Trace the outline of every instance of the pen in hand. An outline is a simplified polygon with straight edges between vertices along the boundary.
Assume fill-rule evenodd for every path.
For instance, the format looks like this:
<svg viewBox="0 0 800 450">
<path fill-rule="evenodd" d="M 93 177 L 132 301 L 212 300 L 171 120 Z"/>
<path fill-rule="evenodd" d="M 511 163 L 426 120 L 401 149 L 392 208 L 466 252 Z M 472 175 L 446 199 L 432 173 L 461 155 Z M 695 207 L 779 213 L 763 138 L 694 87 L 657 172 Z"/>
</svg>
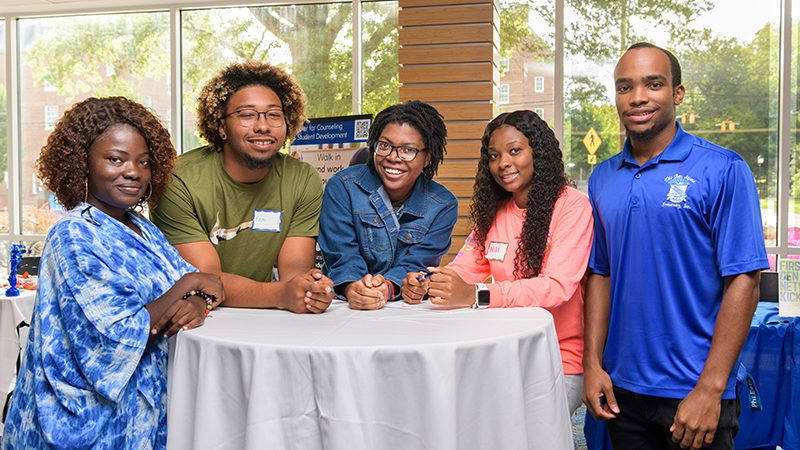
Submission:
<svg viewBox="0 0 800 450">
<path fill-rule="evenodd" d="M 422 282 L 427 279 L 431 277 L 433 274 L 433 272 L 426 272 L 426 273 L 419 275 L 416 277 L 417 281 Z"/>
</svg>

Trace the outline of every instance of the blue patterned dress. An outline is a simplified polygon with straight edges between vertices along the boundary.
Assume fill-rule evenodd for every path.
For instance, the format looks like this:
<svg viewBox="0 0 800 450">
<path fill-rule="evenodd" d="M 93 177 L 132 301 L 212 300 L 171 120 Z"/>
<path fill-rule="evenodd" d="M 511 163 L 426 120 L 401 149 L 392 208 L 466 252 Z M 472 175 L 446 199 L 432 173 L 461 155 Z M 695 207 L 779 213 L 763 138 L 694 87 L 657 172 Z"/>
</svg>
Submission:
<svg viewBox="0 0 800 450">
<path fill-rule="evenodd" d="M 27 346 L 5 424 L 4 449 L 76 448 L 129 449 L 166 448 L 166 378 L 168 343 L 163 337 L 148 347 L 149 315 L 144 306 L 162 295 L 184 274 L 195 269 L 184 261 L 153 224 L 138 215 L 129 214 L 144 236 L 139 236 L 120 222 L 83 202 L 56 224 L 48 234 L 40 265 L 39 287 Z"/>
</svg>

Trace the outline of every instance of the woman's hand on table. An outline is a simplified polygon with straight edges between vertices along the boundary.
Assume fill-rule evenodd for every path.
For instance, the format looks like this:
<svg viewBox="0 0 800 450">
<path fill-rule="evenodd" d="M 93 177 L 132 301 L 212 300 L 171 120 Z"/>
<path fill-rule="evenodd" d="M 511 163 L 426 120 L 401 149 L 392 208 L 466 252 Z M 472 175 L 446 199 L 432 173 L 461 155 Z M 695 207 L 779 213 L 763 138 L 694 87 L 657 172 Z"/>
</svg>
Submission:
<svg viewBox="0 0 800 450">
<path fill-rule="evenodd" d="M 284 293 L 287 303 L 284 308 L 296 313 L 323 313 L 330 305 L 334 295 L 332 281 L 322 273 L 319 269 L 313 268 L 302 274 L 297 276 L 286 282 Z"/>
<path fill-rule="evenodd" d="M 192 290 L 201 291 L 215 298 L 214 305 L 218 304 L 223 302 L 225 297 L 224 289 L 220 277 L 216 274 L 201 272 L 193 272 L 184 274 L 175 286 L 181 284 L 181 291 L 188 292 Z M 182 285 L 186 282 L 186 286 Z"/>
<path fill-rule="evenodd" d="M 429 267 L 428 270 L 433 273 L 429 281 L 428 295 L 431 302 L 438 305 L 457 306 L 470 306 L 474 304 L 475 300 L 475 285 L 470 283 L 466 283 L 456 272 L 449 268 L 445 267 L 441 268 L 433 267 Z"/>
<path fill-rule="evenodd" d="M 198 295 L 192 295 L 182 298 L 191 292 L 198 291 L 214 298 L 214 304 L 218 304 L 224 301 L 224 291 L 220 277 L 214 274 L 199 272 L 193 272 L 183 275 L 169 291 L 171 303 L 151 328 L 151 334 L 160 334 L 166 337 L 170 337 L 179 331 L 195 328 L 203 324 L 206 316 L 206 300 Z"/>
<path fill-rule="evenodd" d="M 204 322 L 206 316 L 205 312 L 206 308 L 205 300 L 197 296 L 191 296 L 184 300 L 182 299 L 174 303 L 155 327 L 159 330 L 163 330 L 161 334 L 165 337 L 170 337 L 179 331 L 183 331 L 201 326 Z"/>
<path fill-rule="evenodd" d="M 424 276 L 428 273 L 420 270 L 420 272 L 408 272 L 403 281 L 401 292 L 403 299 L 409 304 L 419 304 L 428 292 L 429 284 L 428 278 Z M 423 281 L 419 281 L 421 277 Z"/>
<path fill-rule="evenodd" d="M 366 310 L 373 310 L 382 308 L 386 303 L 390 289 L 387 282 L 382 275 L 375 275 L 367 274 L 360 280 L 350 283 L 345 290 L 345 296 L 351 309 Z"/>
</svg>

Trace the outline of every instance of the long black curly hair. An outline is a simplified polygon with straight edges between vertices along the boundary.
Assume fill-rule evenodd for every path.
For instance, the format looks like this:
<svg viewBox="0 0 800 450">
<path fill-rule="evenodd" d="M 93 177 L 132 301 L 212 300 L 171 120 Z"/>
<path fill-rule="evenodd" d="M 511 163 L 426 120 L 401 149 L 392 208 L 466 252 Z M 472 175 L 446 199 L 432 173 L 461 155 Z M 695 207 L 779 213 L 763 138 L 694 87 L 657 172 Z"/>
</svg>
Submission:
<svg viewBox="0 0 800 450">
<path fill-rule="evenodd" d="M 374 171 L 374 161 L 375 147 L 386 125 L 392 123 L 409 125 L 418 131 L 423 138 L 425 149 L 431 157 L 430 164 L 422 169 L 422 175 L 426 183 L 437 174 L 439 164 L 443 162 L 446 151 L 447 131 L 442 115 L 431 105 L 417 100 L 411 100 L 404 103 L 392 105 L 381 111 L 375 118 L 370 128 L 368 137 L 369 157 L 366 164 Z"/>
<path fill-rule="evenodd" d="M 519 242 L 514 261 L 514 274 L 516 278 L 532 278 L 539 275 L 547 245 L 547 241 L 554 203 L 570 183 L 565 171 L 561 150 L 553 132 L 537 114 L 527 109 L 499 115 L 487 125 L 482 140 L 471 211 L 476 240 L 481 252 L 485 251 L 485 243 L 488 232 L 494 222 L 498 207 L 505 201 L 513 201 L 512 194 L 497 184 L 489 170 L 489 142 L 493 132 L 503 126 L 511 126 L 527 137 L 529 144 L 533 151 L 533 161 L 534 171 L 529 191 L 525 219 L 519 238 Z"/>
</svg>

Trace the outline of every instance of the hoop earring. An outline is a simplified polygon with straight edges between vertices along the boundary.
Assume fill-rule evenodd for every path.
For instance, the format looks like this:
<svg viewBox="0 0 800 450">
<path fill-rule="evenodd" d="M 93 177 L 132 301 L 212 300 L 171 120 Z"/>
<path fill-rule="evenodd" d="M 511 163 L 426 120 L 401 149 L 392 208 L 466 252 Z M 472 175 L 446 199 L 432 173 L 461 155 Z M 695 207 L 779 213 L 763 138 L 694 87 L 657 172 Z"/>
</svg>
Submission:
<svg viewBox="0 0 800 450">
<path fill-rule="evenodd" d="M 140 206 L 144 207 L 148 202 L 152 194 L 152 185 L 150 181 L 149 180 L 148 185 L 147 195 L 141 199 L 138 203 Z"/>
<path fill-rule="evenodd" d="M 84 203 L 88 203 L 88 195 L 89 191 L 88 186 L 88 179 L 85 179 L 85 188 Z"/>
</svg>

